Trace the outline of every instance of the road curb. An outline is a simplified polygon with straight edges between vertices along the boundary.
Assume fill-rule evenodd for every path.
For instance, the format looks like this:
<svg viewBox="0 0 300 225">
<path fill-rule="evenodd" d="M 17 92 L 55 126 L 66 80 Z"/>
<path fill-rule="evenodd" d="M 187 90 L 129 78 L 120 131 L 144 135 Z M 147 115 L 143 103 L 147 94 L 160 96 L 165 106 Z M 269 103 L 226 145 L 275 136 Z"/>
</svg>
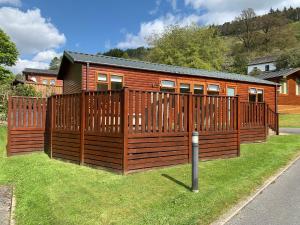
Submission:
<svg viewBox="0 0 300 225">
<path fill-rule="evenodd" d="M 264 184 L 258 188 L 248 197 L 237 204 L 227 212 L 220 217 L 214 222 L 210 224 L 213 225 L 224 225 L 236 215 L 244 208 L 250 203 L 260 194 L 270 185 L 289 169 L 296 161 L 300 159 L 300 154 L 298 154 L 295 159 L 291 160 L 286 166 L 279 170 L 276 174 L 272 176 L 264 182 Z"/>
</svg>

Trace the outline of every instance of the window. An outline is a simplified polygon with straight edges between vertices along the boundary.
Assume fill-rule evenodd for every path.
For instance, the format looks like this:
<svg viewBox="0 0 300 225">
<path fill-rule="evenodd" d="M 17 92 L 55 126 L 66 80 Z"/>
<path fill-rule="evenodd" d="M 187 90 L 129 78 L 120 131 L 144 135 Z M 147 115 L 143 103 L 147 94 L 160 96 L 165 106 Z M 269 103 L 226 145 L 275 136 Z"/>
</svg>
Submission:
<svg viewBox="0 0 300 225">
<path fill-rule="evenodd" d="M 111 90 L 121 90 L 123 87 L 123 77 L 121 76 L 115 75 L 111 75 L 111 80 L 110 78 L 111 84 Z"/>
<path fill-rule="evenodd" d="M 181 83 L 180 86 L 180 93 L 190 93 L 190 84 Z"/>
<path fill-rule="evenodd" d="M 249 102 L 256 102 L 257 92 L 256 88 L 250 88 L 249 91 Z"/>
<path fill-rule="evenodd" d="M 296 78 L 296 95 L 300 95 L 300 78 Z"/>
<path fill-rule="evenodd" d="M 264 100 L 264 95 L 263 90 L 259 89 L 257 91 L 257 101 L 259 102 L 263 102 Z"/>
<path fill-rule="evenodd" d="M 175 92 L 175 88 L 176 84 L 175 81 L 167 80 L 162 80 L 161 83 L 161 91 L 164 92 Z"/>
<path fill-rule="evenodd" d="M 199 85 L 195 84 L 194 87 L 194 94 L 202 94 L 203 96 L 204 92 L 204 85 Z"/>
<path fill-rule="evenodd" d="M 265 71 L 269 71 L 270 70 L 270 66 L 269 65 L 265 65 Z"/>
<path fill-rule="evenodd" d="M 209 84 L 207 88 L 207 94 L 210 95 L 219 95 L 220 88 L 219 85 Z"/>
<path fill-rule="evenodd" d="M 288 93 L 287 80 L 286 79 L 282 79 L 280 82 L 280 86 L 281 84 L 280 89 L 280 94 L 287 94 Z"/>
<path fill-rule="evenodd" d="M 108 79 L 107 74 L 99 73 L 97 75 L 97 90 L 100 91 L 104 91 L 108 90 Z"/>
<path fill-rule="evenodd" d="M 34 76 L 29 79 L 30 80 L 36 83 L 37 81 L 36 76 L 35 78 Z"/>
<path fill-rule="evenodd" d="M 53 80 L 50 80 L 50 85 L 55 85 L 55 80 L 51 79 Z"/>
<path fill-rule="evenodd" d="M 42 84 L 47 85 L 48 85 L 48 80 L 44 79 L 42 82 Z"/>
</svg>

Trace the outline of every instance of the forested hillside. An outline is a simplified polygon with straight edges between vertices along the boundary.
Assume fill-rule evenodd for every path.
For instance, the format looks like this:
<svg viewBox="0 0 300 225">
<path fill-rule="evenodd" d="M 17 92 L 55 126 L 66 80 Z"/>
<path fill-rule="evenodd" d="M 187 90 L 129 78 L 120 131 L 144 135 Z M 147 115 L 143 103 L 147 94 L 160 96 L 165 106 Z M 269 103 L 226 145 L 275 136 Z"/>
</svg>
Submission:
<svg viewBox="0 0 300 225">
<path fill-rule="evenodd" d="M 257 16 L 254 10 L 250 8 L 242 11 L 240 15 L 235 20 L 219 26 L 200 27 L 196 25 L 184 28 L 175 26 L 170 28 L 160 37 L 152 38 L 149 42 L 150 49 L 142 47 L 135 49 L 113 49 L 102 54 L 118 57 L 142 60 L 173 65 L 185 66 L 213 70 L 220 70 L 245 74 L 247 65 L 253 58 L 269 55 L 276 55 L 280 59 L 280 68 L 291 67 L 296 67 L 300 66 L 300 8 L 293 8 L 285 8 L 281 11 L 271 9 L 269 13 L 261 16 Z"/>
</svg>

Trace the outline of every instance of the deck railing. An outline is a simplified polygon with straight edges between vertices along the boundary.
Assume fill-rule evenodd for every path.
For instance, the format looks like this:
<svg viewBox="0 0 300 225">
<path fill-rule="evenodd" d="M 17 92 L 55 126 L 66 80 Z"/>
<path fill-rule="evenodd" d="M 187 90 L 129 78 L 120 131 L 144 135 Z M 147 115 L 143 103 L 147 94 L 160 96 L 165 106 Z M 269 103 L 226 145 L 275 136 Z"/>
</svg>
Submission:
<svg viewBox="0 0 300 225">
<path fill-rule="evenodd" d="M 239 155 L 240 142 L 262 141 L 266 139 L 268 127 L 278 131 L 278 115 L 264 103 L 240 102 L 238 97 L 183 94 L 125 89 L 119 91 L 89 92 L 51 96 L 48 100 L 41 98 L 13 97 L 9 99 L 8 120 L 9 137 L 8 150 L 9 155 L 41 149 L 45 143 L 51 157 L 62 158 L 78 163 L 86 163 L 124 171 L 128 171 L 159 166 L 191 162 L 191 138 L 192 131 L 199 131 L 199 143 L 201 151 L 200 157 L 209 159 L 219 157 L 231 157 Z"/>
</svg>

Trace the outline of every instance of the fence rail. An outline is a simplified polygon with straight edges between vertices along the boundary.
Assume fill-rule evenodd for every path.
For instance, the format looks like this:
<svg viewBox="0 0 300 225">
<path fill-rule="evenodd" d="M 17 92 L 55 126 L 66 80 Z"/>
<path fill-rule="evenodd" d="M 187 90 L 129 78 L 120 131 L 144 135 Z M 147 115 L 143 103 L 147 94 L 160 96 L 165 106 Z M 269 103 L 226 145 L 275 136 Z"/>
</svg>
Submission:
<svg viewBox="0 0 300 225">
<path fill-rule="evenodd" d="M 237 97 L 219 96 L 204 96 L 194 95 L 193 98 L 193 129 L 200 132 L 211 131 L 222 131 L 237 130 L 237 109 L 238 99 Z"/>
<path fill-rule="evenodd" d="M 245 102 L 240 102 L 241 112 L 240 110 L 241 116 L 241 127 L 252 127 L 250 128 L 265 126 L 266 119 L 265 117 L 266 103 Z"/>
<path fill-rule="evenodd" d="M 276 132 L 277 136 L 279 133 L 279 114 L 277 113 L 269 107 L 267 107 L 267 119 L 268 127 L 272 129 L 272 130 Z"/>
</svg>

